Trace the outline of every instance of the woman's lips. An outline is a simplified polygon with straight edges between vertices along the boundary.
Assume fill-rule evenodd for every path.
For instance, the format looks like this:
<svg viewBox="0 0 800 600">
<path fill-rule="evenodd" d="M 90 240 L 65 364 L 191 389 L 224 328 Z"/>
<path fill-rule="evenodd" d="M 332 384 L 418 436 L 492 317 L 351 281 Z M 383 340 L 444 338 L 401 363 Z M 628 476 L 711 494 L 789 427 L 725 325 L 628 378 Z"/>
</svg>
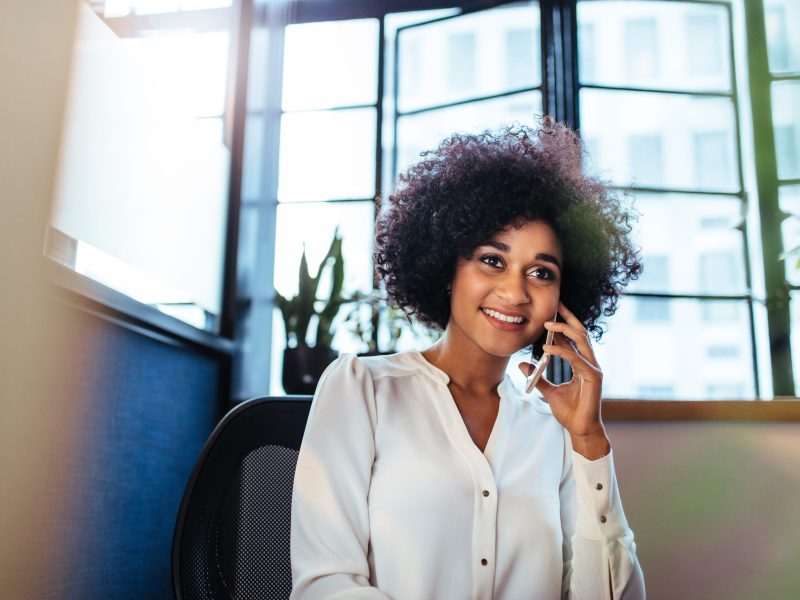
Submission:
<svg viewBox="0 0 800 600">
<path fill-rule="evenodd" d="M 500 320 L 490 316 L 481 309 L 481 314 L 488 320 L 491 325 L 500 330 L 505 331 L 519 331 L 525 328 L 527 321 L 523 321 L 522 323 L 511 323 L 504 321 Z"/>
</svg>

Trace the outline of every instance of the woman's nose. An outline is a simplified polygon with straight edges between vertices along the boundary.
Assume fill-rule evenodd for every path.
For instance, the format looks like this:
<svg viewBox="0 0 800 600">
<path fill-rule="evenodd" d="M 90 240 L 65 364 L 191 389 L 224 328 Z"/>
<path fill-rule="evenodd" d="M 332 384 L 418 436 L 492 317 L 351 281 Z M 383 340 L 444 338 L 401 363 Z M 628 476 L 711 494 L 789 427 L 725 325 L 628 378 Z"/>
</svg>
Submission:
<svg viewBox="0 0 800 600">
<path fill-rule="evenodd" d="M 530 301 L 527 288 L 527 282 L 525 278 L 512 275 L 508 275 L 498 284 L 495 290 L 496 295 L 508 304 L 523 304 Z"/>
</svg>

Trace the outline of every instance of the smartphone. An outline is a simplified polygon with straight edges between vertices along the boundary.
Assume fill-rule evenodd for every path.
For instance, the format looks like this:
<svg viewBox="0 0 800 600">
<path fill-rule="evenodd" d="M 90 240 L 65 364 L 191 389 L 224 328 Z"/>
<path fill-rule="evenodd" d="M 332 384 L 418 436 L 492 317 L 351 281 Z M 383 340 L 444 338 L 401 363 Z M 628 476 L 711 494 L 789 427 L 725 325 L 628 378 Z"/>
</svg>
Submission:
<svg viewBox="0 0 800 600">
<path fill-rule="evenodd" d="M 536 365 L 534 371 L 528 376 L 526 384 L 526 393 L 531 393 L 536 384 L 543 374 L 550 360 L 550 354 L 544 352 L 541 358 L 537 363 L 534 357 L 532 348 L 531 356 L 529 362 Z M 548 330 L 546 337 L 546 344 L 552 344 L 555 332 L 552 330 Z M 552 321 L 557 321 L 558 313 L 557 309 Z"/>
</svg>

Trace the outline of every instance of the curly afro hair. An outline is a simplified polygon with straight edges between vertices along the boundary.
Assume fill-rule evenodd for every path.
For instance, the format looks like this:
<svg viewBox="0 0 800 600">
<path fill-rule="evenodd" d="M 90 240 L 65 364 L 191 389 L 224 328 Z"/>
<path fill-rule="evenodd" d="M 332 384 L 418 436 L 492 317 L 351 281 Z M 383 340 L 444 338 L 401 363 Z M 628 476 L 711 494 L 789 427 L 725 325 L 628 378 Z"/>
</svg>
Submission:
<svg viewBox="0 0 800 600">
<path fill-rule="evenodd" d="M 455 133 L 434 150 L 422 153 L 422 160 L 399 177 L 398 189 L 379 213 L 376 225 L 375 266 L 385 286 L 388 301 L 435 330 L 444 330 L 450 318 L 450 299 L 445 288 L 453 280 L 458 257 L 470 258 L 474 249 L 504 229 L 523 226 L 526 221 L 539 220 L 551 226 L 562 244 L 564 263 L 560 292 L 561 300 L 598 340 L 604 332 L 598 321 L 601 315 L 613 316 L 622 288 L 643 270 L 638 250 L 629 237 L 637 213 L 623 201 L 624 197 L 582 171 L 582 146 L 578 135 L 565 125 L 544 116 L 538 128 L 514 125 L 476 135 Z"/>
</svg>

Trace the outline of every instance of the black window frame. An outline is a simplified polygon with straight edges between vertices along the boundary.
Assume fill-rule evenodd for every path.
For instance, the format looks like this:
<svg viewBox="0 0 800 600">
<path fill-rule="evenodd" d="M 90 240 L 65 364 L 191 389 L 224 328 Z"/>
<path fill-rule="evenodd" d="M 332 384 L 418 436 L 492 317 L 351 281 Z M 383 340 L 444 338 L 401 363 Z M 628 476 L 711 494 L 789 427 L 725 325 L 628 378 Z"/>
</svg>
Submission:
<svg viewBox="0 0 800 600">
<path fill-rule="evenodd" d="M 341 0 L 334 2 L 307 0 L 281 3 L 282 8 L 255 0 L 237 0 L 234 5 L 236 23 L 233 33 L 236 37 L 234 65 L 235 79 L 232 121 L 233 146 L 226 229 L 223 305 L 219 335 L 202 331 L 52 263 L 52 278 L 56 285 L 76 298 L 90 299 L 98 310 L 138 327 L 233 357 L 232 370 L 241 370 L 243 337 L 239 319 L 249 302 L 237 285 L 237 258 L 239 247 L 244 130 L 247 107 L 247 81 L 250 34 L 255 26 L 267 27 L 281 9 L 288 24 L 376 17 L 380 22 L 376 157 L 376 197 L 380 195 L 383 177 L 381 133 L 384 74 L 384 18 L 389 13 L 454 8 L 469 12 L 509 4 L 509 0 L 464 2 L 408 0 L 391 0 L 376 3 L 370 0 Z M 798 179 L 780 180 L 777 173 L 770 93 L 772 81 L 800 80 L 800 73 L 774 74 L 769 72 L 763 0 L 742 0 L 748 41 L 748 70 L 754 144 L 757 149 L 772 148 L 766 152 L 756 152 L 756 184 L 759 197 L 760 230 L 765 281 L 771 367 L 775 399 L 795 397 L 790 345 L 789 294 L 800 289 L 785 283 L 779 227 L 784 216 L 778 208 L 778 186 L 800 184 Z M 541 22 L 542 103 L 544 112 L 576 128 L 580 128 L 577 21 L 577 0 L 540 0 Z M 606 417 L 622 420 L 729 418 L 755 420 L 800 420 L 800 402 L 707 401 L 691 402 L 648 400 L 644 401 L 606 401 Z M 267 151 L 277 149 L 280 132 L 273 122 L 265 127 L 273 138 L 264 140 Z M 273 53 L 267 78 L 280 78 L 281 66 Z M 232 400 L 243 400 L 237 396 L 235 380 L 232 387 Z M 273 165 L 271 177 L 277 186 L 277 166 Z M 671 298 L 666 294 L 645 294 L 654 298 Z M 730 2 L 710 0 L 730 9 Z M 737 136 L 741 119 L 737 112 Z M 749 248 L 745 247 L 747 259 L 751 256 Z M 682 0 L 703 3 L 707 0 Z"/>
</svg>

